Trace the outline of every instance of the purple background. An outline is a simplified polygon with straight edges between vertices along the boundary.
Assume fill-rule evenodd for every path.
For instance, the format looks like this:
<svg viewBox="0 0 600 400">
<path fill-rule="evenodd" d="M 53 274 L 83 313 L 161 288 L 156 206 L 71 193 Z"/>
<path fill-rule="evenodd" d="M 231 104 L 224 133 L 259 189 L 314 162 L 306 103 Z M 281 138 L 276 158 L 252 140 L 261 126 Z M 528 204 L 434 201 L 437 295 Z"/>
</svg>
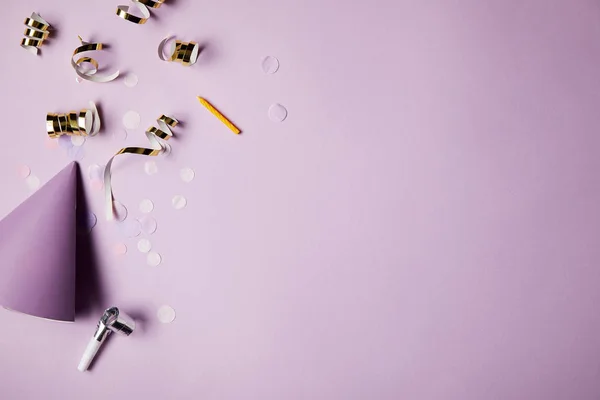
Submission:
<svg viewBox="0 0 600 400">
<path fill-rule="evenodd" d="M 140 199 L 152 198 L 159 227 L 151 240 L 164 259 L 158 268 L 149 267 L 131 239 L 126 257 L 112 255 L 119 234 L 101 217 L 92 234 L 98 258 L 101 302 L 71 324 L 51 323 L 4 311 L 0 312 L 0 396 L 4 399 L 93 399 L 120 398 L 173 399 L 597 399 L 600 394 L 600 294 L 599 245 L 600 159 L 600 4 L 593 0 L 467 1 L 216 1 L 168 0 L 145 26 L 136 26 L 113 15 L 119 1 L 26 1 L 3 4 L 0 29 L 3 143 L 0 212 L 5 216 L 29 194 L 14 169 L 23 162 L 46 182 L 68 162 L 63 151 L 45 149 L 44 114 L 83 108 L 89 99 L 101 103 L 106 131 L 85 143 L 84 172 L 92 163 L 103 163 L 122 145 L 111 137 L 130 108 L 141 113 L 141 129 L 128 135 L 127 144 L 145 145 L 142 132 L 160 113 L 169 113 L 184 122 L 170 157 L 157 160 L 160 174 L 148 177 L 143 171 L 144 158 L 125 156 L 115 164 L 114 192 L 135 216 Z M 139 74 L 139 85 L 77 83 L 68 60 L 77 43 L 76 34 L 112 45 L 103 65 Z M 144 320 L 131 338 L 113 337 L 90 374 L 79 374 L 75 368 L 103 307 L 114 305 L 133 311 Z M 168 33 L 207 44 L 206 51 L 192 68 L 161 62 L 155 52 L 160 39 Z M 18 47 L 25 17 L 35 9 L 59 30 L 37 58 Z M 204 95 L 245 131 L 241 137 L 231 133 L 197 103 L 196 95 Z M 274 101 L 286 105 L 290 115 L 282 125 L 269 121 L 266 110 Z M 162 303 L 175 307 L 178 319 L 171 325 L 159 324 L 154 314 Z M 267 54 L 281 59 L 281 71 L 271 76 L 262 74 L 259 61 Z M 88 190 L 89 206 L 98 216 L 104 211 L 101 193 Z M 177 177 L 180 167 L 193 166 L 197 179 L 187 185 Z M 188 208 L 177 211 L 169 203 L 175 193 L 188 197 Z"/>
</svg>

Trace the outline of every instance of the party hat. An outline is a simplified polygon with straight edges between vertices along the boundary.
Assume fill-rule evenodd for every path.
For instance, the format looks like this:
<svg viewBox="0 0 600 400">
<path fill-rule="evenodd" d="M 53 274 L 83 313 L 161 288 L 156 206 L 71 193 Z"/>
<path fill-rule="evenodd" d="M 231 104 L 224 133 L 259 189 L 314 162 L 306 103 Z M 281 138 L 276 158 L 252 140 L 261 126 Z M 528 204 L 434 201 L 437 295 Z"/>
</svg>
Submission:
<svg viewBox="0 0 600 400">
<path fill-rule="evenodd" d="M 21 204 L 0 222 L 0 306 L 19 312 L 43 318 L 64 321 L 74 321 L 75 309 L 76 224 L 76 194 L 78 165 L 74 162 L 66 167 L 46 184 Z"/>
</svg>

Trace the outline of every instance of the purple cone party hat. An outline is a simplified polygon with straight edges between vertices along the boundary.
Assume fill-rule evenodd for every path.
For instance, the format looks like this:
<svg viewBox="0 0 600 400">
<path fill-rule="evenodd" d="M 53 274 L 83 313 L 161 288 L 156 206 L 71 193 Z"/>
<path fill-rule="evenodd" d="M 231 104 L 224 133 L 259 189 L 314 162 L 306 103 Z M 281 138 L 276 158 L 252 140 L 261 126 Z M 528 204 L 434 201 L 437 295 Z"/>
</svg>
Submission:
<svg viewBox="0 0 600 400">
<path fill-rule="evenodd" d="M 15 311 L 46 319 L 73 322 L 75 314 L 76 233 L 76 196 L 78 167 L 76 163 L 71 163 L 41 188 L 21 204 L 0 222 L 0 306 Z"/>
</svg>

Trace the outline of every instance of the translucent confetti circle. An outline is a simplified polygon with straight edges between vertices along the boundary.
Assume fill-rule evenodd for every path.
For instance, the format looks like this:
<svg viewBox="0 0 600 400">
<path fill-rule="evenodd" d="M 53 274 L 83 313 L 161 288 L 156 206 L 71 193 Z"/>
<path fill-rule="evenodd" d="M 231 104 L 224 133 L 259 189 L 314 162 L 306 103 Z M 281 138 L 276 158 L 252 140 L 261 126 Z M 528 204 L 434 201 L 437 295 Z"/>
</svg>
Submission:
<svg viewBox="0 0 600 400">
<path fill-rule="evenodd" d="M 182 209 L 187 206 L 187 202 L 186 198 L 180 195 L 177 195 L 172 198 L 172 204 L 175 209 Z"/>
<path fill-rule="evenodd" d="M 77 83 L 81 83 L 82 81 L 82 80 L 78 75 L 75 79 L 75 80 Z"/>
<path fill-rule="evenodd" d="M 113 250 L 116 255 L 122 255 L 126 254 L 128 249 L 127 248 L 126 244 L 123 243 L 119 243 L 115 245 Z"/>
<path fill-rule="evenodd" d="M 88 171 L 88 176 L 90 180 L 102 180 L 103 178 L 104 171 L 104 167 L 100 165 L 96 164 L 94 164 L 89 166 Z"/>
<path fill-rule="evenodd" d="M 144 216 L 139 220 L 141 225 L 141 228 L 143 232 L 150 235 L 156 232 L 157 228 L 157 223 L 155 219 L 149 216 Z"/>
<path fill-rule="evenodd" d="M 143 238 L 138 241 L 137 246 L 138 250 L 143 253 L 149 253 L 152 248 L 151 242 L 147 239 Z"/>
<path fill-rule="evenodd" d="M 145 199 L 140 202 L 139 209 L 142 213 L 149 213 L 153 210 L 154 206 L 153 202 L 152 201 L 148 199 Z"/>
<path fill-rule="evenodd" d="M 84 159 L 85 153 L 83 147 L 79 146 L 73 146 L 67 150 L 67 154 L 71 160 L 76 161 L 80 161 Z"/>
<path fill-rule="evenodd" d="M 125 141 L 127 138 L 128 134 L 127 130 L 123 129 L 117 129 L 113 131 L 112 135 L 113 139 L 120 141 Z"/>
<path fill-rule="evenodd" d="M 172 307 L 165 305 L 163 305 L 158 309 L 157 314 L 158 320 L 162 323 L 166 324 L 171 323 L 175 320 L 176 316 L 176 312 L 175 311 Z"/>
<path fill-rule="evenodd" d="M 140 114 L 134 111 L 127 111 L 123 117 L 122 121 L 126 129 L 128 129 L 133 130 L 138 128 L 140 123 Z"/>
<path fill-rule="evenodd" d="M 125 86 L 130 87 L 130 88 L 135 87 L 138 83 L 138 77 L 136 74 L 132 73 L 129 73 L 125 76 L 124 81 Z"/>
<path fill-rule="evenodd" d="M 114 216 L 116 220 L 121 222 L 125 220 L 127 218 L 128 212 L 127 208 L 124 205 L 117 201 L 113 201 L 113 204 Z"/>
<path fill-rule="evenodd" d="M 119 230 L 121 231 L 122 235 L 128 238 L 131 238 L 139 236 L 141 232 L 141 225 L 139 221 L 135 219 L 126 219 L 118 224 Z"/>
<path fill-rule="evenodd" d="M 154 161 L 147 161 L 144 165 L 144 169 L 147 175 L 153 175 L 157 173 L 158 172 L 158 168 L 156 162 Z"/>
<path fill-rule="evenodd" d="M 68 149 L 73 147 L 73 144 L 70 137 L 68 136 L 62 135 L 64 136 L 61 136 L 57 139 L 59 146 L 63 148 Z"/>
<path fill-rule="evenodd" d="M 149 252 L 147 255 L 147 264 L 150 266 L 159 266 L 162 261 L 162 259 L 159 253 L 155 252 Z"/>
<path fill-rule="evenodd" d="M 82 146 L 85 142 L 86 140 L 84 136 L 71 136 L 71 141 L 74 147 L 75 146 Z"/>
<path fill-rule="evenodd" d="M 20 165 L 18 168 L 17 172 L 19 177 L 23 179 L 26 179 L 31 173 L 31 169 L 26 165 Z"/>
<path fill-rule="evenodd" d="M 282 105 L 277 103 L 270 106 L 268 113 L 270 119 L 275 122 L 282 122 L 286 119 L 288 114 L 287 109 Z"/>
<path fill-rule="evenodd" d="M 78 223 L 78 231 L 81 233 L 90 233 L 97 223 L 97 217 L 94 213 L 90 212 L 88 212 L 85 216 L 81 217 L 78 217 L 77 221 Z"/>
<path fill-rule="evenodd" d="M 267 74 L 273 74 L 277 72 L 280 66 L 279 60 L 275 57 L 271 56 L 268 56 L 264 57 L 261 63 L 261 67 L 264 73 Z"/>
<path fill-rule="evenodd" d="M 181 169 L 180 174 L 181 179 L 185 182 L 190 182 L 194 179 L 195 175 L 195 174 L 194 170 L 188 167 Z"/>
<path fill-rule="evenodd" d="M 27 187 L 31 190 L 37 190 L 40 186 L 41 183 L 39 178 L 37 176 L 33 175 L 29 175 L 25 180 Z"/>
</svg>

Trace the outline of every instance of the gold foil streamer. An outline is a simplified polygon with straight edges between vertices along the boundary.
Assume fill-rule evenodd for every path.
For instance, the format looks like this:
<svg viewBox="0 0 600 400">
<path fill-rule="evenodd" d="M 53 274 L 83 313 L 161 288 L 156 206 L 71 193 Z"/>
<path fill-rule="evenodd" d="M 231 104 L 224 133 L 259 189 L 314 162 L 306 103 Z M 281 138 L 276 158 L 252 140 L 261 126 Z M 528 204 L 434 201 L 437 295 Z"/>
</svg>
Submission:
<svg viewBox="0 0 600 400">
<path fill-rule="evenodd" d="M 179 122 L 175 119 L 162 114 L 157 120 L 159 128 L 152 126 L 146 130 L 145 134 L 152 148 L 134 147 L 126 147 L 121 149 L 107 162 L 104 173 L 104 180 L 107 220 L 114 220 L 114 198 L 111 185 L 111 169 L 112 163 L 115 157 L 121 154 L 135 154 L 147 156 L 157 156 L 165 152 L 168 149 L 166 141 L 170 139 L 173 135 L 171 128 L 175 127 Z"/>
<path fill-rule="evenodd" d="M 185 42 L 177 40 L 172 44 L 170 51 L 168 55 L 165 54 L 165 45 L 175 37 L 167 37 L 160 42 L 158 49 L 159 58 L 164 61 L 175 61 L 180 63 L 185 66 L 189 66 L 196 63 L 199 53 L 199 45 L 195 42 Z"/>
<path fill-rule="evenodd" d="M 216 117 L 233 132 L 240 135 L 241 131 L 237 127 L 222 114 L 209 102 L 205 99 L 199 96 L 197 98 L 202 105 Z"/>
<path fill-rule="evenodd" d="M 132 0 L 132 4 L 137 7 L 140 12 L 142 17 L 137 16 L 130 13 L 130 6 L 120 5 L 117 8 L 116 14 L 120 17 L 126 20 L 136 24 L 145 24 L 150 17 L 150 12 L 149 8 L 159 8 L 163 4 L 165 0 Z"/>
<path fill-rule="evenodd" d="M 102 50 L 104 45 L 101 43 L 89 43 L 85 41 L 79 36 L 78 37 L 82 45 L 76 48 L 71 59 L 71 64 L 77 75 L 81 78 L 89 81 L 102 83 L 111 81 L 115 79 L 119 76 L 119 70 L 107 75 L 101 75 L 97 74 L 99 67 L 98 62 L 94 59 L 90 57 L 81 57 L 75 60 L 75 56 L 82 53 L 93 51 Z M 92 69 L 87 69 L 82 66 L 86 64 L 92 65 Z"/>
<path fill-rule="evenodd" d="M 46 21 L 37 13 L 33 12 L 30 17 L 25 19 L 24 23 L 27 27 L 24 33 L 25 38 L 21 39 L 21 46 L 32 53 L 37 55 L 40 48 L 49 35 L 50 24 Z"/>
<path fill-rule="evenodd" d="M 74 111 L 63 114 L 48 113 L 46 119 L 46 127 L 47 133 L 50 138 L 57 138 L 64 135 L 75 136 L 94 136 L 99 132 L 101 125 L 99 114 L 95 103 L 90 101 L 90 109 L 84 109 L 78 112 Z"/>
</svg>

